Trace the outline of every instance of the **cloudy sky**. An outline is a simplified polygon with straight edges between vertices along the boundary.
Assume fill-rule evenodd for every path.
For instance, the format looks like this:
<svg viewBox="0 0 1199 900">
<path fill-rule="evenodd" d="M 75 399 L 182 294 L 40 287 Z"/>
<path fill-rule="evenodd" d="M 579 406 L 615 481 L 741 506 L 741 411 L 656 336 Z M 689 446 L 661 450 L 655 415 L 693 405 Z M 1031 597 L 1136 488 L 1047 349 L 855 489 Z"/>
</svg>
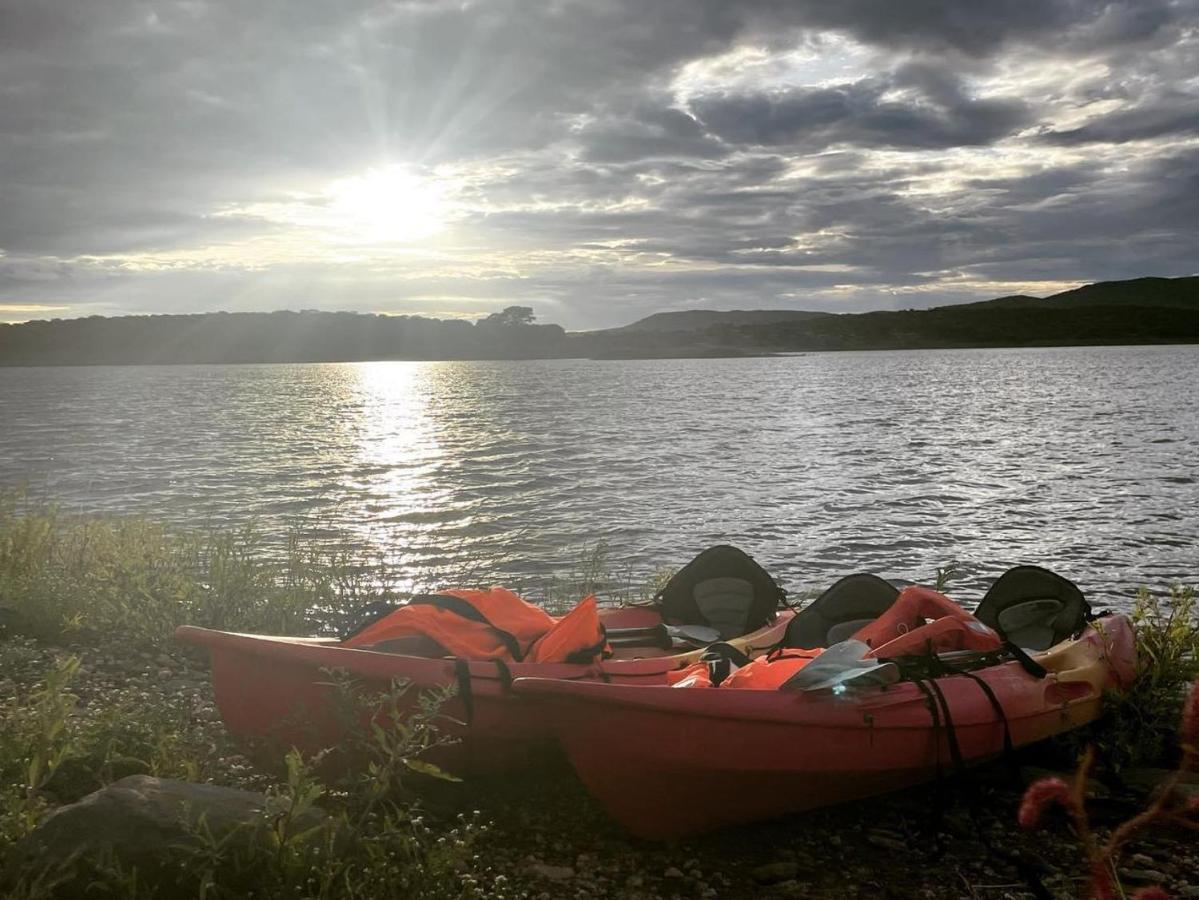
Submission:
<svg viewBox="0 0 1199 900">
<path fill-rule="evenodd" d="M 785 307 L 839 311 L 926 306 L 1018 292 L 1045 294 L 1092 280 L 1199 272 L 1199 0 L 725 0 L 292 0 L 0 0 L 0 321 L 96 314 L 321 308 L 475 317 L 518 301 L 570 328 L 612 325 L 669 308 Z"/>
</svg>

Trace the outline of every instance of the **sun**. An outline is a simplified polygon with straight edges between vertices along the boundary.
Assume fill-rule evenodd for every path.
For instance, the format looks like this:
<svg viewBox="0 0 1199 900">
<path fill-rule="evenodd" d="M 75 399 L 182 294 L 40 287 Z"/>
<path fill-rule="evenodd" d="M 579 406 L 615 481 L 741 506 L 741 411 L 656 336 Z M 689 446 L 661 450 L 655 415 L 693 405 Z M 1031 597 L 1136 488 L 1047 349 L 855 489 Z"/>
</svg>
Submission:
<svg viewBox="0 0 1199 900">
<path fill-rule="evenodd" d="M 387 243 L 407 243 L 429 238 L 444 230 L 448 223 L 450 207 L 445 186 L 434 180 L 420 177 L 403 165 L 395 164 L 369 170 L 362 175 L 340 179 L 332 183 L 327 192 L 329 218 L 336 231 L 348 240 Z"/>
</svg>

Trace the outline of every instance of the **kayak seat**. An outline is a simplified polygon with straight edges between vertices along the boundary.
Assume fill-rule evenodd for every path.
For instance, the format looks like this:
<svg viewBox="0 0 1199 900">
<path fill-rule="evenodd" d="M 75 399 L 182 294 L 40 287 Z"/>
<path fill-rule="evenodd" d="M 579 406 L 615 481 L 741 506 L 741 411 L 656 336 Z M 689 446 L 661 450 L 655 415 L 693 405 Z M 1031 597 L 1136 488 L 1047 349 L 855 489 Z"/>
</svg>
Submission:
<svg viewBox="0 0 1199 900">
<path fill-rule="evenodd" d="M 1049 570 L 1033 565 L 1021 565 L 1008 570 L 994 582 L 975 611 L 975 616 L 985 624 L 999 632 L 1005 639 L 1026 650 L 1045 650 L 1082 630 L 1091 615 L 1091 608 L 1080 589 L 1069 580 Z"/>
<path fill-rule="evenodd" d="M 720 632 L 722 638 L 736 637 L 746 633 L 747 616 L 753 606 L 754 590 L 752 583 L 742 578 L 726 577 L 717 577 L 698 582 L 693 589 L 696 606 L 706 622 Z"/>
<path fill-rule="evenodd" d="M 787 626 L 781 646 L 797 649 L 827 648 L 848 639 L 859 630 L 875 620 L 892 606 L 900 593 L 896 587 L 880 577 L 870 573 L 856 573 L 841 578 L 797 614 Z"/>
<path fill-rule="evenodd" d="M 664 622 L 673 625 L 698 625 L 717 629 L 722 640 L 737 638 L 761 628 L 774 621 L 786 594 L 768 573 L 744 551 L 730 545 L 716 545 L 703 551 L 674 575 L 653 598 L 653 603 Z"/>
</svg>

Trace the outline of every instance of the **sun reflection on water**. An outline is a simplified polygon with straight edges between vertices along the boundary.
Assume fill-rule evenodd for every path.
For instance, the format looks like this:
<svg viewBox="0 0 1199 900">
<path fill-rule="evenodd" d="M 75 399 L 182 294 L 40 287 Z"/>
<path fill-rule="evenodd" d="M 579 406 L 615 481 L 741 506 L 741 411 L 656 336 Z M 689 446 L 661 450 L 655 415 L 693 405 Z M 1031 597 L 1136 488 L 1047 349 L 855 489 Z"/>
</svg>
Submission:
<svg viewBox="0 0 1199 900">
<path fill-rule="evenodd" d="M 401 532 L 407 539 L 381 541 L 402 556 L 411 552 L 410 542 L 414 535 L 437 528 L 429 513 L 444 501 L 444 482 L 437 477 L 445 455 L 429 410 L 431 368 L 437 364 L 418 362 L 367 362 L 354 365 L 358 397 L 358 420 L 354 441 L 354 493 L 360 509 L 361 528 L 377 539 L 391 536 L 380 532 Z"/>
</svg>

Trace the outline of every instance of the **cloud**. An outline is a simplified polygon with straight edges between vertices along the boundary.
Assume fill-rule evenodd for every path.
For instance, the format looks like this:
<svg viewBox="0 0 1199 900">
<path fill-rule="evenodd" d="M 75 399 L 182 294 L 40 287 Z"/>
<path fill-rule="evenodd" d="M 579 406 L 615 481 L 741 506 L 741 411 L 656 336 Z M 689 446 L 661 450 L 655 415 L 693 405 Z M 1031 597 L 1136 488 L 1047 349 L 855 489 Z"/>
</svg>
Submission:
<svg viewBox="0 0 1199 900">
<path fill-rule="evenodd" d="M 714 134 L 733 144 L 786 145 L 809 151 L 839 144 L 855 146 L 928 149 L 991 144 L 1019 129 L 1030 121 L 1026 105 L 1018 101 L 969 97 L 944 73 L 930 68 L 909 66 L 885 78 L 871 78 L 826 87 L 804 88 L 770 94 L 732 95 L 693 98 L 691 105 L 695 116 Z"/>
<path fill-rule="evenodd" d="M 1172 96 L 1162 98 L 1098 117 L 1081 126 L 1065 130 L 1047 131 L 1043 137 L 1048 143 L 1071 145 L 1101 142 L 1120 143 L 1166 137 L 1178 137 L 1199 134 L 1199 95 L 1177 92 Z"/>
<path fill-rule="evenodd" d="M 924 0 L 747 0 L 737 3 L 613 0 L 408 0 L 246 4 L 223 0 L 41 0 L 0 2 L 0 254 L 0 305 L 69 307 L 71 313 L 305 306 L 472 313 L 530 297 L 572 327 L 605 324 L 685 304 L 854 308 L 980 298 L 1017 282 L 1057 283 L 1191 271 L 1197 224 L 1185 198 L 1194 197 L 1199 9 L 1196 0 L 998 0 L 987 4 Z M 383 242 L 324 212 L 337 187 L 392 165 L 445 194 L 445 228 L 409 228 L 412 240 Z M 351 221 L 395 222 L 400 193 L 363 204 Z"/>
</svg>

